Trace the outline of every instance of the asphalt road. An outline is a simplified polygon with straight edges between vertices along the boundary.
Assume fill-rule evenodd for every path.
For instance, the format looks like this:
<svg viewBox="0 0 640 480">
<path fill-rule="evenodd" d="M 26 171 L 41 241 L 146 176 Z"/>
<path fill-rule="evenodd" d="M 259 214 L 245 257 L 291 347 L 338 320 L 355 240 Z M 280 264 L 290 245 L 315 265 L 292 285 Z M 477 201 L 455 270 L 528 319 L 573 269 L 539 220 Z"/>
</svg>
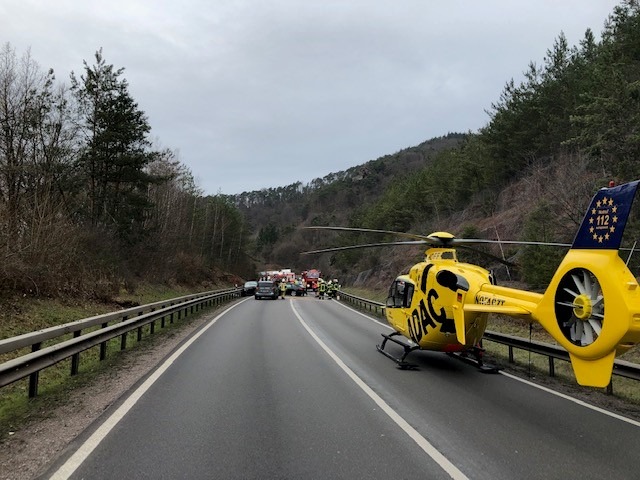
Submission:
<svg viewBox="0 0 640 480">
<path fill-rule="evenodd" d="M 49 471 L 45 477 L 81 479 L 163 478 L 278 479 L 433 479 L 456 478 L 485 479 L 637 479 L 640 475 L 640 425 L 601 412 L 502 374 L 480 374 L 475 368 L 443 354 L 416 351 L 408 358 L 421 367 L 415 371 L 401 370 L 374 349 L 389 328 L 335 301 L 315 299 L 311 296 L 276 301 L 244 299 L 216 317 L 123 401 L 109 409 L 96 425 L 73 443 L 71 448 Z"/>
</svg>

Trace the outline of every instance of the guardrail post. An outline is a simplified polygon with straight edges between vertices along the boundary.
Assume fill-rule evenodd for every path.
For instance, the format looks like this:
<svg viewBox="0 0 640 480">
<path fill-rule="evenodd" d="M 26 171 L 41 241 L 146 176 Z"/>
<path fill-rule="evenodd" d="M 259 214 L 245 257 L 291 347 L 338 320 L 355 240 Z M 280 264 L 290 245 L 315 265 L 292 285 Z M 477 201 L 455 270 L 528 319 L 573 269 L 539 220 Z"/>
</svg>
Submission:
<svg viewBox="0 0 640 480">
<path fill-rule="evenodd" d="M 138 327 L 137 330 L 137 340 L 139 343 L 142 339 L 142 327 Z M 139 311 L 138 316 L 140 316 L 144 313 L 140 312 Z"/>
<path fill-rule="evenodd" d="M 39 372 L 33 372 L 29 377 L 29 390 L 28 394 L 29 398 L 35 398 L 37 395 L 39 376 Z M 38 351 L 41 347 L 41 343 L 37 343 L 32 345 L 32 352 Z"/>
<path fill-rule="evenodd" d="M 150 322 L 150 334 L 154 334 L 155 330 L 155 320 L 154 320 Z M 154 312 L 155 310 L 155 308 L 151 308 L 151 312 Z"/>
<path fill-rule="evenodd" d="M 550 377 L 554 377 L 555 375 L 555 371 L 554 358 L 550 356 L 548 357 L 549 365 L 549 375 Z"/>
<path fill-rule="evenodd" d="M 125 350 L 126 349 L 127 337 L 127 332 L 126 332 L 121 335 L 121 347 L 120 345 L 121 350 Z M 124 322 L 129 318 L 126 316 L 127 315 L 123 316 L 122 322 Z"/>
<path fill-rule="evenodd" d="M 509 363 L 514 363 L 514 357 L 513 348 L 512 346 L 508 346 L 508 358 Z"/>
<path fill-rule="evenodd" d="M 613 395 L 613 380 L 612 378 L 606 388 L 606 394 L 609 395 Z"/>
<path fill-rule="evenodd" d="M 107 342 L 105 341 L 100 344 L 100 352 L 99 357 L 100 361 L 102 361 L 106 358 Z M 101 328 L 106 328 L 108 325 L 108 323 L 103 323 Z"/>
<path fill-rule="evenodd" d="M 80 353 L 75 353 L 77 354 L 72 355 L 71 362 L 71 376 L 73 376 L 77 374 L 79 370 Z M 73 334 L 73 338 L 77 338 L 81 336 L 81 330 L 76 330 Z"/>
</svg>

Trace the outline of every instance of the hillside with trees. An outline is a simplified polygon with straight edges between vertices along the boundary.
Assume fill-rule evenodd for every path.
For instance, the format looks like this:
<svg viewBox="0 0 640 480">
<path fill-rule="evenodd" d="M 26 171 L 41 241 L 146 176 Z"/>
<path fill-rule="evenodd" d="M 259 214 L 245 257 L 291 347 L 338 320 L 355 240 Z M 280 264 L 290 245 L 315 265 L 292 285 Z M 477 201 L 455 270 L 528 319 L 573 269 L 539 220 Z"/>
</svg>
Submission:
<svg viewBox="0 0 640 480">
<path fill-rule="evenodd" d="M 199 282 L 216 280 L 215 272 L 244 272 L 248 269 L 246 249 L 248 234 L 239 211 L 221 197 L 204 196 L 195 184 L 191 172 L 176 160 L 172 151 L 154 149 L 149 140 L 150 124 L 130 94 L 122 69 L 116 69 L 103 58 L 101 50 L 95 53 L 95 64 L 85 63 L 81 75 L 71 74 L 71 87 L 57 82 L 53 71 L 42 71 L 28 52 L 19 57 L 9 43 L 0 50 L 0 226 L 0 292 L 50 296 L 66 295 L 107 300 L 123 287 L 131 289 L 137 281 L 176 282 L 196 286 Z"/>
</svg>

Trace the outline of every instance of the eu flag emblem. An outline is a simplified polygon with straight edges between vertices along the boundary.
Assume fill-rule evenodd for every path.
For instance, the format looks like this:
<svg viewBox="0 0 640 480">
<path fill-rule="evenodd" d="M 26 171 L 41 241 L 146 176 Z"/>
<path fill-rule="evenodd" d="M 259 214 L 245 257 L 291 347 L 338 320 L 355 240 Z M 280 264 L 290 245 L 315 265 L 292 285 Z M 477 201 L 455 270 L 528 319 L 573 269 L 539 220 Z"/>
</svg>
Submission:
<svg viewBox="0 0 640 480">
<path fill-rule="evenodd" d="M 640 180 L 610 188 L 603 188 L 595 194 L 574 240 L 572 248 L 581 249 L 619 249 L 629 213 Z"/>
</svg>

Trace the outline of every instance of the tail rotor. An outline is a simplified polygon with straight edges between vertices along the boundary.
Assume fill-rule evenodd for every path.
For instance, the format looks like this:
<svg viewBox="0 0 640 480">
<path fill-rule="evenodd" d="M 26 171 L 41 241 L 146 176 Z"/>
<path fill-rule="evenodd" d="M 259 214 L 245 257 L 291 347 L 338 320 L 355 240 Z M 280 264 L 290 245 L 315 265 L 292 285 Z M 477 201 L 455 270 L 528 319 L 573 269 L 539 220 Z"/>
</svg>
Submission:
<svg viewBox="0 0 640 480">
<path fill-rule="evenodd" d="M 595 342 L 602 332 L 605 308 L 604 299 L 599 281 L 592 272 L 584 268 L 577 268 L 566 273 L 560 282 L 556 295 L 555 304 L 556 317 L 561 331 L 567 339 L 577 346 L 588 346 Z"/>
</svg>

